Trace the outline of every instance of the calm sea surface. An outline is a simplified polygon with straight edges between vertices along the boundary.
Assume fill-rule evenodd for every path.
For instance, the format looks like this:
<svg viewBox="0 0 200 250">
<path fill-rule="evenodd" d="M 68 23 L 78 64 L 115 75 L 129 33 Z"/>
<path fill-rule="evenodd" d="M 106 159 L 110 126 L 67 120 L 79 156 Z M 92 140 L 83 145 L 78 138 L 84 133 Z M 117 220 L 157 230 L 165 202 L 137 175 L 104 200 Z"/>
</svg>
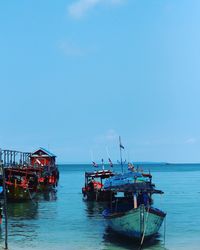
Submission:
<svg viewBox="0 0 200 250">
<path fill-rule="evenodd" d="M 51 193 L 39 196 L 37 201 L 34 202 L 9 204 L 9 250 L 17 250 L 21 249 L 28 250 L 34 249 L 39 250 L 105 250 L 134 250 L 138 249 L 136 243 L 120 236 L 111 231 L 109 231 L 104 220 L 101 215 L 102 206 L 99 204 L 83 202 L 82 198 L 81 189 L 84 184 L 84 170 L 92 170 L 92 167 L 88 165 L 63 165 L 59 166 L 60 172 L 60 180 L 58 189 L 56 193 Z M 147 245 L 142 249 L 156 250 L 167 249 L 172 249 L 176 250 L 183 249 L 191 250 L 200 249 L 200 218 L 199 214 L 200 208 L 200 165 L 180 165 L 152 165 L 148 164 L 143 167 L 145 170 L 150 169 L 153 174 L 153 180 L 157 188 L 164 191 L 165 195 L 154 195 L 155 207 L 159 208 L 167 212 L 165 242 L 164 241 L 164 227 L 162 226 L 160 233 L 155 240 Z M 2 224 L 0 243 L 3 247 L 4 229 Z"/>
</svg>

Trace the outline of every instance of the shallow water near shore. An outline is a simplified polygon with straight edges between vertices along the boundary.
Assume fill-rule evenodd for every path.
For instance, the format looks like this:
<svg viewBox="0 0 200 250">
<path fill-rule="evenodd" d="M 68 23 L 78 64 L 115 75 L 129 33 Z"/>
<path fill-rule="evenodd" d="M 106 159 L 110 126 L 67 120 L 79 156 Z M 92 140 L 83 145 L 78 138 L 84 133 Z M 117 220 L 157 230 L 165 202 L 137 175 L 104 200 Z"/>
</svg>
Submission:
<svg viewBox="0 0 200 250">
<path fill-rule="evenodd" d="M 82 196 L 81 189 L 84 184 L 84 170 L 93 170 L 91 166 L 87 165 L 59 165 L 60 175 L 60 180 L 57 192 L 53 192 L 44 194 L 40 194 L 35 202 L 15 203 L 8 204 L 8 210 L 9 232 L 8 241 L 10 250 L 18 250 L 20 249 L 33 250 L 31 249 L 42 250 L 46 249 L 51 250 L 95 250 L 134 250 L 139 249 L 139 245 L 135 242 L 120 236 L 107 228 L 106 222 L 101 216 L 103 205 L 91 202 L 86 202 L 82 200 Z M 169 165 L 161 164 L 143 164 L 143 168 L 152 172 L 153 176 L 153 180 L 157 188 L 164 191 L 165 195 L 154 195 L 154 206 L 167 212 L 165 242 L 164 241 L 164 225 L 154 240 L 145 244 L 143 249 L 156 250 L 166 249 L 175 250 L 190 249 L 194 250 L 199 249 L 200 241 L 200 218 L 197 213 L 200 209 L 200 164 Z M 2 225 L 0 237 L 0 243 L 3 248 L 4 230 L 4 225 Z M 116 172 L 121 170 L 117 167 L 115 167 Z"/>
</svg>

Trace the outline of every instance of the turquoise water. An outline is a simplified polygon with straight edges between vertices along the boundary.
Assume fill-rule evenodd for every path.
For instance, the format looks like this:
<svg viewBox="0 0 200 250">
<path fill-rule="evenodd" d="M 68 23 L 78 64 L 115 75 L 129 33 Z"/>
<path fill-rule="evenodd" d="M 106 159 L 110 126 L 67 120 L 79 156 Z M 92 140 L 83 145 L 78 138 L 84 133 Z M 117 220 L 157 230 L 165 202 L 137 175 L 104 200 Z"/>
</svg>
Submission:
<svg viewBox="0 0 200 250">
<path fill-rule="evenodd" d="M 33 249 L 40 250 L 48 249 L 49 250 L 95 250 L 130 250 L 138 249 L 136 243 L 120 236 L 111 231 L 109 231 L 104 220 L 101 215 L 102 206 L 99 204 L 83 202 L 82 198 L 81 189 L 84 184 L 84 170 L 92 170 L 92 167 L 88 165 L 83 166 L 75 165 L 64 165 L 59 166 L 60 172 L 60 180 L 57 192 L 39 196 L 37 201 L 34 202 L 9 204 L 9 250 L 16 250 L 23 249 L 29 250 Z M 154 195 L 155 206 L 167 212 L 165 243 L 164 242 L 164 227 L 162 227 L 159 234 L 154 241 L 144 246 L 144 249 L 154 250 L 169 249 L 179 250 L 180 249 L 200 249 L 200 218 L 199 214 L 200 208 L 200 165 L 149 165 L 144 166 L 145 169 L 150 169 L 153 174 L 153 180 L 157 188 L 163 190 L 165 195 Z M 3 247 L 4 230 L 2 226 L 0 243 Z"/>
</svg>

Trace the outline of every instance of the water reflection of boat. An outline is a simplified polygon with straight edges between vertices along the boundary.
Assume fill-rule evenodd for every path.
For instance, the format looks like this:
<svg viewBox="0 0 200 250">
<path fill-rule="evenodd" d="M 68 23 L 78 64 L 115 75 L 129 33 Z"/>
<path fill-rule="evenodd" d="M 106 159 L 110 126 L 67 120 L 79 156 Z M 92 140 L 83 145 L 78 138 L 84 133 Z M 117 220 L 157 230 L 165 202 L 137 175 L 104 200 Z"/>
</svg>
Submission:
<svg viewBox="0 0 200 250">
<path fill-rule="evenodd" d="M 103 236 L 104 245 L 106 246 L 111 244 L 115 246 L 120 249 L 135 250 L 141 249 L 142 248 L 138 248 L 138 241 L 134 241 L 134 239 L 129 238 L 117 232 L 112 230 L 111 228 L 107 227 Z M 160 234 L 157 234 L 156 236 L 147 242 L 144 242 L 143 247 L 143 249 L 155 249 L 153 250 L 159 249 L 163 249 L 163 244 L 161 240 L 160 239 Z M 107 249 L 106 247 L 105 249 Z M 115 249 L 114 247 L 113 249 Z"/>
<path fill-rule="evenodd" d="M 29 249 L 31 245 L 32 242 L 36 242 L 38 239 L 39 234 L 38 227 L 39 229 L 39 225 L 37 222 L 39 218 L 38 208 L 38 204 L 30 201 L 31 202 L 15 203 L 8 203 L 8 217 L 9 223 L 8 227 L 9 235 L 9 239 L 10 245 L 14 246 L 9 248 L 15 249 L 16 248 L 15 243 L 19 241 L 21 245 L 21 248 L 25 249 Z"/>
<path fill-rule="evenodd" d="M 107 204 L 108 203 L 103 202 L 99 203 L 92 201 L 87 201 L 89 202 L 85 202 L 85 210 L 88 217 L 92 217 L 101 216 L 103 210 L 106 208 Z"/>
<path fill-rule="evenodd" d="M 37 203 L 27 202 L 25 203 L 9 203 L 8 206 L 8 217 L 14 219 L 20 220 L 29 219 L 36 219 L 37 217 L 38 209 L 38 205 Z"/>
<path fill-rule="evenodd" d="M 152 176 L 150 174 L 146 174 L 135 172 L 130 172 L 132 173 L 118 175 L 111 178 L 105 183 L 105 189 L 112 191 L 118 194 L 113 199 L 108 208 L 103 211 L 103 216 L 107 221 L 109 226 L 114 230 L 123 235 L 133 238 L 138 239 L 143 243 L 144 240 L 150 238 L 158 233 L 166 214 L 162 211 L 153 207 L 152 195 L 156 193 L 161 194 L 164 192 L 155 189 L 155 185 L 151 181 Z"/>
<path fill-rule="evenodd" d="M 49 190 L 51 191 L 42 192 L 44 193 L 40 194 L 40 198 L 45 200 L 48 201 L 56 201 L 57 199 L 57 191 L 55 190 Z"/>
</svg>

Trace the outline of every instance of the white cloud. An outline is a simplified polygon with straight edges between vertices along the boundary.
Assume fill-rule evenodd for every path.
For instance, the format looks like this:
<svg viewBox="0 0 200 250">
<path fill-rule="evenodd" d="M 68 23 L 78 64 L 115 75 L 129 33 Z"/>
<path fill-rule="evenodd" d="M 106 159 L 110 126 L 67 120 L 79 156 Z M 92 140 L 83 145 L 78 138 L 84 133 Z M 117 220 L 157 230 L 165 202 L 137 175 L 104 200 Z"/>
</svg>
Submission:
<svg viewBox="0 0 200 250">
<path fill-rule="evenodd" d="M 75 2 L 68 6 L 68 12 L 71 17 L 79 19 L 80 18 L 85 15 L 88 11 L 94 8 L 99 5 L 108 5 L 113 6 L 121 4 L 125 2 L 127 0 L 76 0 Z"/>
<path fill-rule="evenodd" d="M 197 139 L 192 137 L 190 138 L 189 138 L 184 142 L 187 144 L 195 144 L 197 141 Z"/>
<path fill-rule="evenodd" d="M 119 136 L 117 132 L 113 129 L 109 129 L 109 130 L 104 133 L 104 134 L 96 136 L 95 138 L 95 142 L 98 143 L 105 143 L 103 144 L 109 143 L 113 143 L 118 140 Z"/>
<path fill-rule="evenodd" d="M 59 43 L 59 48 L 63 51 L 66 56 L 83 56 L 85 54 L 83 50 L 80 48 L 67 41 L 63 41 Z"/>
<path fill-rule="evenodd" d="M 119 138 L 119 136 L 116 132 L 115 130 L 111 129 L 110 130 L 109 129 L 105 135 L 105 139 L 109 141 L 113 141 Z"/>
</svg>

